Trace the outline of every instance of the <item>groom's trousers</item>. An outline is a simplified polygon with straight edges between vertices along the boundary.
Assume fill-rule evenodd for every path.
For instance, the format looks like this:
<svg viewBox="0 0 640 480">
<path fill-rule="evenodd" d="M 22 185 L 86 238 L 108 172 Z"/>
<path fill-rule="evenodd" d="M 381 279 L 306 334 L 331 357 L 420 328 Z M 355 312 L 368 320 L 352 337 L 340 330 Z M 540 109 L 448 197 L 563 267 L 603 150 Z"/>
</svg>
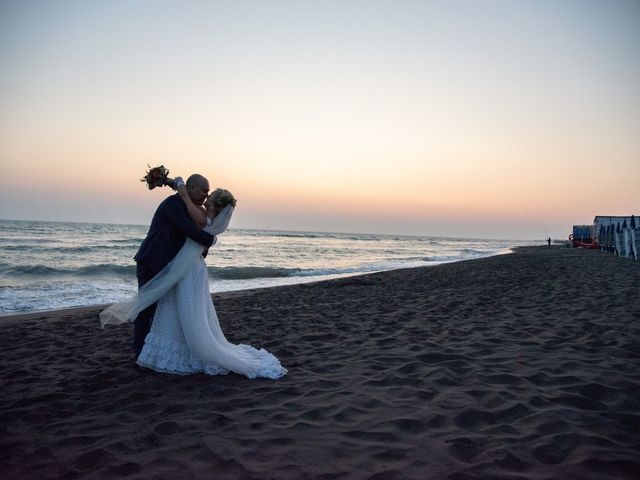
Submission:
<svg viewBox="0 0 640 480">
<path fill-rule="evenodd" d="M 133 345 L 134 359 L 137 359 L 143 348 L 145 339 L 150 330 L 154 315 L 157 307 L 157 303 L 154 303 L 143 310 L 139 313 L 134 322 Z M 137 263 L 136 273 L 138 281 L 138 289 L 146 283 L 152 279 L 157 273 L 149 270 L 139 263 Z"/>
</svg>

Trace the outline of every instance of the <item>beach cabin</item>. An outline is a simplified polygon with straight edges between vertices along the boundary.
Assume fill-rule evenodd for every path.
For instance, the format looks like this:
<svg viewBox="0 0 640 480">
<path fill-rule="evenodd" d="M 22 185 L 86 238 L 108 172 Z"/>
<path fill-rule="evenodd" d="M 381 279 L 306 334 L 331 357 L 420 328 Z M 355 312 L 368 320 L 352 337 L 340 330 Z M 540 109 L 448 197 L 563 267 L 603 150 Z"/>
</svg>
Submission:
<svg viewBox="0 0 640 480">
<path fill-rule="evenodd" d="M 597 248 L 597 234 L 592 225 L 573 225 L 572 233 L 569 237 L 569 239 L 573 248 Z"/>
<path fill-rule="evenodd" d="M 631 216 L 595 216 L 593 224 L 593 232 L 599 232 L 602 225 L 606 230 L 606 227 L 612 225 L 616 227 L 618 223 L 622 226 L 626 219 L 627 225 L 630 225 L 631 221 Z M 639 218 L 636 214 L 635 219 Z"/>
<path fill-rule="evenodd" d="M 605 251 L 613 252 L 621 256 L 638 259 L 638 248 L 640 237 L 640 229 L 638 223 L 638 214 L 631 216 L 598 216 L 594 217 L 593 230 L 595 237 L 603 240 L 599 240 Z"/>
</svg>

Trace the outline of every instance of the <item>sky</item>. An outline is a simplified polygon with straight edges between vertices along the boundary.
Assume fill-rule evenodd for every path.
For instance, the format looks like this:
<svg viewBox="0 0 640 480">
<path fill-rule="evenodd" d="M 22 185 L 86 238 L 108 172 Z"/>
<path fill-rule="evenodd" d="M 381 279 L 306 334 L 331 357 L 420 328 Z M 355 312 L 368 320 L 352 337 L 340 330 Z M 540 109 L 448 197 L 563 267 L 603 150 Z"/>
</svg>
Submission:
<svg viewBox="0 0 640 480">
<path fill-rule="evenodd" d="M 172 175 L 204 174 L 212 186 L 230 189 L 239 198 L 232 228 L 376 233 L 514 239 L 566 238 L 574 224 L 590 224 L 595 216 L 640 214 L 640 2 L 635 0 L 469 0 L 214 1 L 112 0 L 104 2 L 0 0 L 0 219 L 148 224 L 158 203 L 172 192 L 167 188 L 148 191 L 140 181 L 148 166 L 165 165 Z"/>
</svg>

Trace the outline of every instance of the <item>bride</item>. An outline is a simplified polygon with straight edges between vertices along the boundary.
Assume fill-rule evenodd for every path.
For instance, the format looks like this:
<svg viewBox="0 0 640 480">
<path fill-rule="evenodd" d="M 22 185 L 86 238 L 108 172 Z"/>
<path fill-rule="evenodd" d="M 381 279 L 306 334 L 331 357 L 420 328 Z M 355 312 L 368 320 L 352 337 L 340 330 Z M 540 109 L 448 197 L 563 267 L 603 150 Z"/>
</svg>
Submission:
<svg viewBox="0 0 640 480">
<path fill-rule="evenodd" d="M 252 378 L 263 377 L 276 379 L 288 373 L 275 356 L 268 351 L 243 344 L 236 345 L 229 342 L 222 332 L 209 289 L 207 266 L 202 256 L 203 246 L 188 237 L 186 242 L 173 260 L 149 282 L 141 287 L 136 296 L 126 301 L 115 304 L 100 313 L 101 325 L 122 323 L 133 320 L 139 312 L 154 302 L 159 301 L 151 328 L 137 361 L 138 365 L 160 372 L 183 375 L 198 373 L 213 375 L 226 374 L 231 371 Z M 197 225 L 212 235 L 218 235 L 227 230 L 236 201 L 229 191 L 217 188 L 208 198 L 203 209 L 192 202 L 182 181 L 176 180 L 177 190 L 187 206 L 189 214 Z"/>
</svg>

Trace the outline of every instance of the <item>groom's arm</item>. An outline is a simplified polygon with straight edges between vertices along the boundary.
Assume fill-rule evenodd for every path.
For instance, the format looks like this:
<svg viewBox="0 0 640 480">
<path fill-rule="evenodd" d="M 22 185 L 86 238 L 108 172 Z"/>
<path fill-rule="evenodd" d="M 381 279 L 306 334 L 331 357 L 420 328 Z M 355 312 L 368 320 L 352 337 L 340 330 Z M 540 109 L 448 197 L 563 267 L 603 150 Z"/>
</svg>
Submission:
<svg viewBox="0 0 640 480">
<path fill-rule="evenodd" d="M 176 202 L 166 203 L 166 213 L 170 220 L 176 227 L 180 231 L 186 236 L 192 239 L 198 243 L 208 248 L 214 243 L 214 236 L 198 228 L 189 216 L 183 204 Z"/>
</svg>

